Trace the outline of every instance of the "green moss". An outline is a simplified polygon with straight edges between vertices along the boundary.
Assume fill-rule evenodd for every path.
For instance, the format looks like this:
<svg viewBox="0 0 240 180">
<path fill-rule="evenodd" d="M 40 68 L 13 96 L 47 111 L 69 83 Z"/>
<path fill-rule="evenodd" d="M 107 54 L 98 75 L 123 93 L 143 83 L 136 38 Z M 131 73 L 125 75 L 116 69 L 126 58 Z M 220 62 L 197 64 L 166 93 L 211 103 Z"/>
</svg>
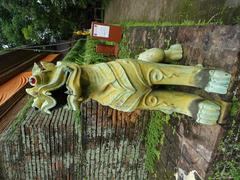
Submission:
<svg viewBox="0 0 240 180">
<path fill-rule="evenodd" d="M 120 60 L 122 58 L 130 58 L 131 51 L 130 50 L 128 46 L 128 42 L 129 42 L 127 37 L 126 36 L 127 27 L 126 29 L 125 27 L 122 39 L 120 43 L 119 44 L 119 56 Z"/>
<path fill-rule="evenodd" d="M 240 102 L 234 95 L 232 102 L 231 113 L 230 113 L 232 117 L 235 117 L 236 116 L 238 111 L 240 107 Z"/>
<path fill-rule="evenodd" d="M 233 179 L 235 180 L 240 179 L 240 168 L 239 164 L 240 160 L 240 144 L 239 142 L 240 138 L 239 125 L 240 125 L 237 118 L 239 118 L 240 101 L 235 97 L 234 96 L 232 103 L 231 114 L 230 112 L 232 122 L 231 127 L 227 132 L 226 136 L 223 139 L 218 148 L 219 154 L 218 158 L 216 162 L 213 167 L 213 173 L 211 177 L 208 179 Z"/>
<path fill-rule="evenodd" d="M 81 111 L 79 110 L 74 113 L 74 114 L 76 118 L 76 122 L 79 126 L 81 123 Z"/>
<path fill-rule="evenodd" d="M 163 144 L 165 136 L 164 133 L 164 129 L 163 125 L 167 123 L 170 119 L 170 116 L 165 114 L 162 112 L 158 111 L 154 111 L 151 115 L 149 124 L 146 137 L 146 154 L 145 165 L 147 170 L 151 173 L 152 173 L 155 171 L 155 167 L 156 159 L 157 161 L 160 157 L 160 150 L 158 147 L 158 146 Z"/>
</svg>

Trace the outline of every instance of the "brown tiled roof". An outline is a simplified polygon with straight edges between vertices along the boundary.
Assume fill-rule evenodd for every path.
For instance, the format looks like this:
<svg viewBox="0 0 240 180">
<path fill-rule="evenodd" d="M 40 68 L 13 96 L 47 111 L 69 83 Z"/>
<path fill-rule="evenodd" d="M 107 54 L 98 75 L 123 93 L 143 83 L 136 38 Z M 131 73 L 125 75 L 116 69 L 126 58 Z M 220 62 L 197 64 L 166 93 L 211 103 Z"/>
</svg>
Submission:
<svg viewBox="0 0 240 180">
<path fill-rule="evenodd" d="M 20 99 L 26 94 L 25 90 L 28 85 L 28 79 L 32 74 L 30 70 L 23 72 L 17 73 L 11 70 L 13 70 L 15 66 L 7 62 L 4 64 L 3 61 L 2 57 L 0 55 L 0 65 L 3 64 L 5 65 L 3 69 L 0 70 L 0 71 L 5 73 L 0 73 L 0 80 L 2 77 L 8 80 L 1 84 L 1 80 L 0 83 L 0 129 L 2 129 L 14 119 L 12 116 L 7 116 L 12 118 L 8 119 L 10 118 L 3 118 L 11 108 L 16 108 L 15 106 Z M 29 56 L 29 52 L 28 51 L 26 56 L 23 52 L 23 57 L 26 58 L 26 57 L 31 59 L 25 59 L 25 61 L 19 64 L 17 60 L 16 56 L 10 55 L 8 56 L 11 57 L 16 58 L 16 60 L 15 65 L 16 63 L 18 67 L 24 67 L 24 69 L 32 68 L 31 67 L 31 65 L 35 62 L 40 60 L 41 61 L 52 62 L 56 60 L 60 57 L 60 54 L 51 54 L 47 55 L 37 54 L 39 55 L 34 54 L 34 56 Z M 8 69 L 8 68 L 12 67 L 12 69 L 3 71 L 4 68 Z M 14 74 L 17 74 L 9 79 L 9 75 L 11 76 Z M 18 57 L 19 61 L 22 61 L 21 57 Z M 19 55 L 19 52 L 16 53 Z M 11 62 L 14 63 L 14 61 Z"/>
</svg>

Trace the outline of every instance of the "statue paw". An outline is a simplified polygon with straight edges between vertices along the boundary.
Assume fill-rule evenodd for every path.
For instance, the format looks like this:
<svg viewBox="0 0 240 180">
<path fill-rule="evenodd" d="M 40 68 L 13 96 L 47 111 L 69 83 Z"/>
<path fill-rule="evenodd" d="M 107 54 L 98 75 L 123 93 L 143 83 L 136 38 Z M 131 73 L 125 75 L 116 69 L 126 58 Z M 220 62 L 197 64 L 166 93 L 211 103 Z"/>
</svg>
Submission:
<svg viewBox="0 0 240 180">
<path fill-rule="evenodd" d="M 169 49 L 164 51 L 166 56 L 167 61 L 168 60 L 172 60 L 174 61 L 182 59 L 183 55 L 183 53 L 182 46 L 179 44 L 173 44 L 175 45 L 171 45 Z"/>
<path fill-rule="evenodd" d="M 220 106 L 210 101 L 206 100 L 201 102 L 198 104 L 198 111 L 196 117 L 196 122 L 202 124 L 211 125 L 216 124 L 217 121 L 220 116 L 220 110 L 221 110 Z"/>
<path fill-rule="evenodd" d="M 209 73 L 209 81 L 205 88 L 204 87 L 205 91 L 210 92 L 221 94 L 226 94 L 228 89 L 231 77 L 231 74 L 228 73 L 220 70 L 210 70 Z"/>
</svg>

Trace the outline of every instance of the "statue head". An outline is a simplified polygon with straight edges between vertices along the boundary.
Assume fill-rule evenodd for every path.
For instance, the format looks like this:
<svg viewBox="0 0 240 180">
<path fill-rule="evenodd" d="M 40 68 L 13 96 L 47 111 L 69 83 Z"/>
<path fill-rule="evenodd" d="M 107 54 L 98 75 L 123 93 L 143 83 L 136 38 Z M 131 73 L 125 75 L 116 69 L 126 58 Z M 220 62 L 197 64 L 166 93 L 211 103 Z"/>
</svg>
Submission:
<svg viewBox="0 0 240 180">
<path fill-rule="evenodd" d="M 32 71 L 32 75 L 29 79 L 29 82 L 33 87 L 25 90 L 27 93 L 34 97 L 34 100 L 32 106 L 42 110 L 43 111 L 50 114 L 50 110 L 58 104 L 66 105 L 69 109 L 78 110 L 80 106 L 82 100 L 81 95 L 81 88 L 80 83 L 81 69 L 77 64 L 64 62 L 58 62 L 55 66 L 53 63 L 41 62 L 41 67 L 35 63 Z"/>
</svg>

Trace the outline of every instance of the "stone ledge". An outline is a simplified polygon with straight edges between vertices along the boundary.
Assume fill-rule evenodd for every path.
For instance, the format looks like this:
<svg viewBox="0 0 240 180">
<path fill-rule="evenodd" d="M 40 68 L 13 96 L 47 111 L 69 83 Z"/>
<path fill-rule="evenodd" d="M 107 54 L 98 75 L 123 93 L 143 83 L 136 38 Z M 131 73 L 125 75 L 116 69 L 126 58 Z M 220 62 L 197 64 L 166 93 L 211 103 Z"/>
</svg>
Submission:
<svg viewBox="0 0 240 180">
<path fill-rule="evenodd" d="M 168 44 L 173 44 L 177 42 L 183 45 L 184 57 L 178 64 L 187 65 L 193 65 L 202 64 L 207 67 L 214 67 L 219 68 L 231 73 L 232 77 L 231 83 L 229 91 L 226 95 L 219 95 L 212 93 L 207 93 L 199 89 L 184 87 L 175 87 L 176 90 L 199 94 L 204 97 L 212 99 L 221 99 L 231 102 L 234 92 L 236 93 L 239 80 L 240 58 L 240 25 L 228 26 L 230 25 L 212 26 L 168 27 L 131 27 L 126 30 L 126 36 L 129 40 L 127 45 L 134 56 L 142 52 L 146 49 L 156 47 L 167 49 Z M 165 134 L 167 135 L 163 150 L 162 164 L 166 164 L 171 158 L 171 162 L 175 162 L 175 167 L 169 168 L 174 171 L 176 167 L 180 167 L 187 171 L 196 169 L 203 178 L 207 177 L 213 160 L 215 158 L 216 148 L 223 134 L 224 130 L 220 125 L 213 126 L 195 125 L 192 119 L 185 116 L 181 116 L 180 120 L 175 120 L 172 116 L 172 126 L 176 128 L 176 133 L 174 135 L 172 127 L 165 128 Z M 163 167 L 158 164 L 158 169 L 160 172 Z M 227 119 L 229 124 L 230 118 L 229 117 Z M 172 152 L 173 148 L 175 152 Z"/>
</svg>

